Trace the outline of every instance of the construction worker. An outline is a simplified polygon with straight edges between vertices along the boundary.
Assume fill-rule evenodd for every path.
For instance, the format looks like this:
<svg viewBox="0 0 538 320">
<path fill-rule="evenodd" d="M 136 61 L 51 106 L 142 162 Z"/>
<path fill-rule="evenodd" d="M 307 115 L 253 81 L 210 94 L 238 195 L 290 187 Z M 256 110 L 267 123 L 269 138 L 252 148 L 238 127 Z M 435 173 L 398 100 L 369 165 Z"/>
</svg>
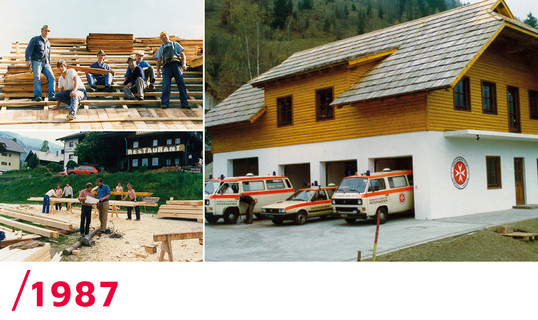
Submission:
<svg viewBox="0 0 538 320">
<path fill-rule="evenodd" d="M 56 105 L 54 109 L 58 109 L 62 102 L 69 105 L 69 112 L 66 119 L 72 120 L 76 118 L 76 113 L 78 109 L 80 101 L 86 99 L 87 95 L 81 79 L 75 69 L 68 69 L 65 60 L 58 60 L 57 67 L 61 74 L 58 84 L 59 91 L 56 95 L 57 101 Z"/>
<path fill-rule="evenodd" d="M 98 186 L 97 190 L 97 194 L 96 198 L 100 200 L 97 206 L 99 213 L 100 224 L 100 228 L 99 233 L 103 233 L 107 232 L 107 223 L 108 217 L 109 199 L 111 195 L 109 186 L 104 184 L 102 178 L 98 178 L 96 182 Z"/>
<path fill-rule="evenodd" d="M 163 66 L 163 83 L 161 101 L 161 108 L 168 108 L 170 102 L 171 83 L 171 79 L 174 78 L 178 88 L 182 108 L 190 108 L 185 83 L 183 77 L 183 71 L 187 71 L 186 56 L 183 47 L 177 42 L 171 42 L 167 32 L 164 31 L 160 33 L 160 38 L 163 44 L 157 51 L 155 57 L 157 61 L 156 65 L 157 69 L 157 77 L 161 77 L 161 63 Z"/>
<path fill-rule="evenodd" d="M 87 91 L 94 92 L 97 90 L 97 85 L 105 85 L 105 91 L 110 92 L 113 90 L 112 84 L 113 80 L 113 73 L 107 73 L 106 75 L 94 73 L 86 72 L 87 81 L 90 87 Z M 106 54 L 103 50 L 100 50 L 97 55 L 98 61 L 90 65 L 90 68 L 95 68 L 107 70 L 111 70 L 108 64 L 104 62 Z"/>
<path fill-rule="evenodd" d="M 55 101 L 55 79 L 52 71 L 50 58 L 51 48 L 50 43 L 48 40 L 48 35 L 51 30 L 48 25 L 44 25 L 41 30 L 41 35 L 33 37 L 30 41 L 25 51 L 26 66 L 32 68 L 34 81 L 33 92 L 35 101 L 39 102 L 43 100 L 41 84 L 41 72 L 46 76 L 48 85 L 48 97 L 50 101 Z"/>
<path fill-rule="evenodd" d="M 130 56 L 127 61 L 129 67 L 125 76 L 124 86 L 123 91 L 125 94 L 127 99 L 132 100 L 136 99 L 131 90 L 132 89 L 138 93 L 138 100 L 144 100 L 144 90 L 146 86 L 144 75 L 141 67 L 136 65 L 136 60 Z"/>
<path fill-rule="evenodd" d="M 78 199 L 81 203 L 81 213 L 80 230 L 81 238 L 89 234 L 89 228 L 91 221 L 92 204 L 86 202 L 87 198 L 95 198 L 95 197 L 92 191 L 93 184 L 89 182 L 86 185 L 86 189 L 82 190 L 79 195 Z"/>
</svg>

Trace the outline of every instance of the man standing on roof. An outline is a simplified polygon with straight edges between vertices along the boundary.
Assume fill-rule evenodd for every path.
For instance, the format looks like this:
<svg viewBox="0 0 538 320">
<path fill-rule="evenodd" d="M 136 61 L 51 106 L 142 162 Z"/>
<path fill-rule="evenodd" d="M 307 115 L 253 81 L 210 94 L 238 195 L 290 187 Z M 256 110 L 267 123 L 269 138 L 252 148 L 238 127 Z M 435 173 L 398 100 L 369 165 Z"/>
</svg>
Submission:
<svg viewBox="0 0 538 320">
<path fill-rule="evenodd" d="M 144 54 L 143 50 L 135 52 L 136 65 L 141 67 L 144 72 L 144 76 L 146 80 L 148 86 L 146 91 L 150 92 L 154 91 L 154 85 L 155 79 L 154 70 L 152 66 L 147 62 L 143 60 Z M 130 68 L 128 68 L 127 73 L 129 69 Z"/>
<path fill-rule="evenodd" d="M 48 97 L 50 101 L 55 101 L 55 90 L 54 92 L 55 80 L 52 70 L 50 57 L 51 49 L 50 43 L 48 40 L 48 34 L 51 30 L 49 29 L 48 25 L 44 25 L 41 30 L 41 35 L 33 37 L 30 41 L 25 51 L 25 56 L 26 66 L 32 68 L 34 81 L 33 93 L 34 95 L 34 101 L 38 102 L 43 101 L 41 83 L 41 72 L 46 76 L 48 84 Z"/>
<path fill-rule="evenodd" d="M 161 107 L 164 109 L 168 107 L 170 102 L 171 82 L 172 77 L 175 79 L 179 92 L 182 108 L 190 108 L 188 101 L 187 93 L 185 83 L 183 77 L 183 71 L 187 70 L 185 51 L 179 43 L 170 41 L 168 33 L 164 31 L 160 33 L 160 37 L 163 44 L 157 51 L 155 56 L 157 60 L 156 66 L 157 70 L 157 77 L 161 77 L 161 63 L 163 66 L 163 83 L 161 101 Z"/>
<path fill-rule="evenodd" d="M 86 72 L 87 81 L 90 86 L 89 91 L 91 92 L 95 92 L 97 88 L 97 85 L 105 85 L 105 91 L 110 92 L 113 90 L 112 85 L 113 76 L 112 73 L 107 73 L 106 75 Z M 107 63 L 104 62 L 106 54 L 103 50 L 100 50 L 97 55 L 98 61 L 90 65 L 90 68 L 94 68 L 107 70 L 111 70 Z"/>
<path fill-rule="evenodd" d="M 67 119 L 71 120 L 75 119 L 75 115 L 78 109 L 79 102 L 87 97 L 86 91 L 80 77 L 74 69 L 68 69 L 65 60 L 58 60 L 57 67 L 61 74 L 58 84 L 59 92 L 56 94 L 57 102 L 55 109 L 59 109 L 61 102 L 69 105 L 69 114 L 67 115 Z"/>
<path fill-rule="evenodd" d="M 138 100 L 144 100 L 144 90 L 146 86 L 144 77 L 144 73 L 141 67 L 137 65 L 135 59 L 130 56 L 127 61 L 129 66 L 125 75 L 125 80 L 123 84 L 124 86 L 123 91 L 128 99 L 132 100 L 136 99 L 131 90 L 132 87 L 138 94 Z"/>
</svg>

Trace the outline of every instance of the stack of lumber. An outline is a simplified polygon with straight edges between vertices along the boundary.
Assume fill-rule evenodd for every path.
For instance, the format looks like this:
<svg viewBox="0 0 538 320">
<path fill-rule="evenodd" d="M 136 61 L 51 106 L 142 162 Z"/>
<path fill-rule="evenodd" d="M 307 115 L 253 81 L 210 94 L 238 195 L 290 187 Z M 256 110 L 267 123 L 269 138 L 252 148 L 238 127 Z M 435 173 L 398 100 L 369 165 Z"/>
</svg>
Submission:
<svg viewBox="0 0 538 320">
<path fill-rule="evenodd" d="M 2 207 L 0 210 L 0 224 L 16 228 L 25 231 L 37 234 L 46 237 L 59 238 L 60 232 L 55 230 L 60 230 L 64 232 L 73 230 L 73 226 L 70 222 L 45 215 L 29 211 L 25 211 L 7 207 Z M 36 226 L 35 224 L 41 225 L 45 227 Z M 24 221 L 32 223 L 30 224 L 24 222 Z M 45 228 L 47 227 L 52 228 L 52 229 Z"/>
<path fill-rule="evenodd" d="M 8 247 L 0 250 L 0 262 L 9 262 L 7 261 L 16 262 L 46 262 L 51 261 L 50 252 L 50 243 L 44 243 L 44 245 L 39 245 L 32 248 L 27 249 L 15 248 Z"/>
<path fill-rule="evenodd" d="M 84 69 L 97 60 L 96 53 L 102 48 L 107 54 L 105 61 L 113 71 L 113 92 L 104 92 L 104 86 L 98 86 L 98 92 L 88 92 L 88 99 L 82 101 L 76 120 L 66 120 L 68 110 L 64 103 L 58 111 L 49 109 L 57 103 L 48 99 L 46 78 L 42 76 L 42 94 L 46 101 L 39 102 L 31 101 L 33 97 L 33 77 L 25 63 L 24 53 L 28 43 L 20 42 L 14 43 L 10 55 L 0 54 L 0 113 L 0 125 L 7 129 L 20 129 L 25 126 L 32 130 L 39 129 L 104 130 L 102 131 L 143 129 L 150 130 L 200 130 L 203 126 L 203 72 L 201 67 L 203 63 L 203 40 L 190 40 L 173 37 L 172 40 L 179 41 L 185 48 L 189 69 L 183 73 L 190 105 L 196 107 L 189 109 L 181 108 L 176 85 L 172 85 L 171 103 L 169 109 L 160 109 L 160 101 L 162 86 L 162 77 L 156 77 L 155 92 L 146 92 L 144 101 L 126 100 L 122 91 L 127 57 L 140 50 L 145 53 L 144 60 L 156 69 L 155 51 L 162 45 L 160 37 L 132 39 L 132 35 L 110 34 L 94 37 L 98 34 L 90 34 L 87 39 L 97 39 L 105 37 L 114 37 L 113 43 L 124 46 L 119 38 L 126 37 L 130 43 L 128 50 L 103 47 L 88 52 L 86 38 L 59 38 L 51 39 L 51 60 L 56 79 L 60 76 L 55 65 L 59 59 L 64 59 L 69 67 L 77 70 L 85 87 L 89 88 Z M 90 40 L 90 49 L 94 40 Z"/>
<path fill-rule="evenodd" d="M 91 33 L 87 36 L 86 41 L 87 51 L 96 54 L 99 50 L 103 50 L 106 54 L 113 53 L 126 53 L 131 54 L 133 51 L 133 34 L 124 34 L 102 33 Z"/>
<path fill-rule="evenodd" d="M 199 222 L 203 222 L 203 201 L 199 200 L 190 201 L 176 200 L 168 200 L 165 205 L 161 205 L 157 214 L 157 218 L 176 218 L 195 219 Z"/>
<path fill-rule="evenodd" d="M 0 241 L 0 248 L 4 248 L 8 246 L 16 243 L 25 241 L 36 240 L 40 238 L 41 236 L 33 234 L 26 234 L 21 231 L 16 231 L 15 232 L 13 228 L 8 228 L 0 226 L 0 231 L 4 232 L 5 236 L 5 238 L 4 239 Z"/>
</svg>

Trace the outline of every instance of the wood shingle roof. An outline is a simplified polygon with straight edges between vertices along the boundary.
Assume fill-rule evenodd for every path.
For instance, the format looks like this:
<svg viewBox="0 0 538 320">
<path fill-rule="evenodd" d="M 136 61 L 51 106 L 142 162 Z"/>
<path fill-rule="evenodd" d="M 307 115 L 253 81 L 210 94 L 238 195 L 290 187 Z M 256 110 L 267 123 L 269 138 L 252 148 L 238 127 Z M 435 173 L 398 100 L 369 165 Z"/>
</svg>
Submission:
<svg viewBox="0 0 538 320">
<path fill-rule="evenodd" d="M 252 80 L 247 86 L 263 87 L 267 83 L 334 66 L 347 64 L 351 61 L 383 52 L 391 52 L 372 69 L 333 101 L 332 105 L 346 105 L 356 102 L 436 89 L 451 87 L 502 30 L 506 22 L 534 33 L 538 31 L 495 11 L 503 2 L 499 0 L 487 0 L 401 24 L 295 53 L 279 65 Z M 232 97 L 235 93 L 209 112 L 206 118 L 206 126 L 210 127 L 221 124 L 244 121 L 241 104 L 231 106 L 235 101 Z M 257 114 L 252 107 L 257 106 L 260 111 L 264 104 L 263 93 L 250 98 L 248 114 Z M 231 108 L 242 117 L 228 118 L 222 113 Z M 242 86 L 238 91 L 248 90 Z M 218 123 L 212 119 L 221 119 Z M 223 104 L 227 109 L 220 109 Z"/>
</svg>

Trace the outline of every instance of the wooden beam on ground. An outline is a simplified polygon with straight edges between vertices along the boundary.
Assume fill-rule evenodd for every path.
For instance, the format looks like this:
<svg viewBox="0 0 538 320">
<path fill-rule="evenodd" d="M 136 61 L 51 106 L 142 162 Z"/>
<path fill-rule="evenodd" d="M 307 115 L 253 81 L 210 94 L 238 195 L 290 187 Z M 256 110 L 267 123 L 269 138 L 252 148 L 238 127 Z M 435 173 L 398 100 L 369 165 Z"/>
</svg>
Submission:
<svg viewBox="0 0 538 320">
<path fill-rule="evenodd" d="M 73 229 L 73 225 L 70 223 L 61 223 L 57 221 L 52 220 L 19 213 L 12 212 L 7 210 L 0 210 L 0 214 L 6 216 L 42 225 L 55 228 L 62 230 L 66 230 L 69 231 Z"/>
<path fill-rule="evenodd" d="M 128 207 L 143 206 L 157 206 L 157 204 L 143 202 L 143 201 L 136 202 L 132 201 L 131 201 L 109 200 L 109 205 L 115 205 Z M 61 202 L 80 203 L 80 201 L 76 198 L 50 198 L 51 204 L 54 200 L 54 202 Z M 30 201 L 36 201 L 43 202 L 43 197 L 32 197 L 26 200 Z"/>
<path fill-rule="evenodd" d="M 42 236 L 54 238 L 59 238 L 59 233 L 45 228 L 42 228 L 15 221 L 6 218 L 0 217 L 0 223 L 5 225 L 12 226 L 19 229 L 40 235 Z"/>
<path fill-rule="evenodd" d="M 7 248 L 0 250 L 3 253 L 0 256 L 0 261 L 5 262 L 9 261 L 16 262 L 37 262 L 50 261 L 50 244 L 45 242 L 45 245 L 36 248 L 23 250 L 19 249 L 15 249 L 11 250 Z M 8 250 L 9 251 L 4 253 L 4 250 Z"/>
<path fill-rule="evenodd" d="M 166 204 L 171 205 L 192 205 L 203 206 L 203 200 L 166 200 Z"/>
<path fill-rule="evenodd" d="M 74 250 L 78 248 L 82 245 L 81 241 L 80 240 L 76 242 L 71 246 L 64 250 L 62 251 L 63 255 L 70 255 L 73 251 Z M 96 228 L 89 233 L 89 238 L 91 239 L 99 230 L 99 228 Z"/>
</svg>

